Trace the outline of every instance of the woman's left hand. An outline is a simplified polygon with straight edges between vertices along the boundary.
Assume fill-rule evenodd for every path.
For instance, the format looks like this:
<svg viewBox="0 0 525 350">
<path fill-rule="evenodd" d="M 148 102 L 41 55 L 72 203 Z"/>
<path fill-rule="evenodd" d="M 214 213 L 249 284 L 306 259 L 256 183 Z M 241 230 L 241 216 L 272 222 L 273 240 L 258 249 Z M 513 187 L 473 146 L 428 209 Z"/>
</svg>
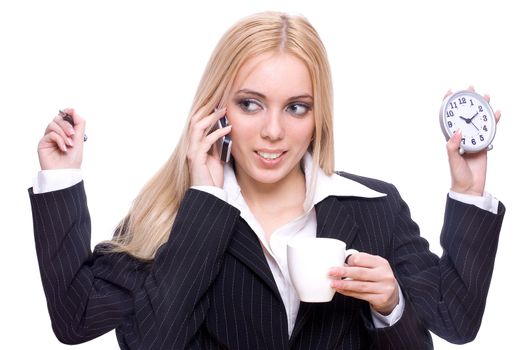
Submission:
<svg viewBox="0 0 525 350">
<path fill-rule="evenodd" d="M 376 311 L 384 315 L 389 315 L 399 302 L 399 293 L 398 284 L 388 261 L 380 256 L 363 253 L 357 253 L 350 256 L 347 260 L 347 264 L 343 267 L 335 267 L 330 269 L 329 276 L 337 278 L 349 278 L 342 280 L 333 280 L 331 284 L 336 291 L 344 295 L 367 301 L 372 307 Z"/>
<path fill-rule="evenodd" d="M 462 136 L 460 132 L 456 132 L 447 143 L 447 150 L 451 175 L 451 190 L 455 192 L 480 196 L 484 194 L 487 166 L 487 150 L 474 153 L 466 153 L 462 155 L 459 153 L 459 149 Z M 501 112 L 496 110 L 495 114 L 496 122 L 498 122 L 501 116 Z M 484 95 L 484 99 L 490 103 L 490 95 Z M 453 92 L 449 91 L 445 96 L 445 98 Z M 468 90 L 474 91 L 472 85 Z"/>
</svg>

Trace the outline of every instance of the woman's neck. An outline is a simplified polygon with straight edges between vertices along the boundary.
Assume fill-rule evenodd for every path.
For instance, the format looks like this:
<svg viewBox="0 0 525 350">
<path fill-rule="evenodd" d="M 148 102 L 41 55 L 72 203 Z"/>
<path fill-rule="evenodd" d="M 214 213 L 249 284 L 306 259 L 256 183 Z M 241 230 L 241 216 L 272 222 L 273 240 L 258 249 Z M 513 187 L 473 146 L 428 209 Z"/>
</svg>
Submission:
<svg viewBox="0 0 525 350">
<path fill-rule="evenodd" d="M 277 182 L 271 184 L 258 182 L 245 174 L 238 174 L 237 179 L 244 198 L 251 210 L 255 212 L 263 211 L 267 213 L 278 213 L 282 210 L 287 210 L 294 208 L 296 212 L 298 207 L 302 208 L 306 193 L 305 176 L 299 164 L 294 170 L 282 179 Z"/>
</svg>

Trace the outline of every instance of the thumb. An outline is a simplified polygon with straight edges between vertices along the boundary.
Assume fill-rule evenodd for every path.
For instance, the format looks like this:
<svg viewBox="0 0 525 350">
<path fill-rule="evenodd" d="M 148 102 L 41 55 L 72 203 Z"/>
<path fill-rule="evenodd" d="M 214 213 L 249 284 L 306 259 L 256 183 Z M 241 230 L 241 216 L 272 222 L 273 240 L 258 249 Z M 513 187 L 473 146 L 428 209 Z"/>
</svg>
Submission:
<svg viewBox="0 0 525 350">
<path fill-rule="evenodd" d="M 451 170 L 457 167 L 462 160 L 463 162 L 462 156 L 459 151 L 462 138 L 462 134 L 459 128 L 452 136 L 448 141 L 446 146 Z"/>
<path fill-rule="evenodd" d="M 75 144 L 83 144 L 84 140 L 85 128 L 86 124 L 85 119 L 80 116 L 74 109 L 70 108 L 64 110 L 73 117 L 75 135 L 74 133 L 73 138 Z"/>
<path fill-rule="evenodd" d="M 450 157 L 454 154 L 459 154 L 458 150 L 460 147 L 461 140 L 462 138 L 462 134 L 461 129 L 457 129 L 455 133 L 450 138 L 447 143 L 447 151 Z"/>
</svg>

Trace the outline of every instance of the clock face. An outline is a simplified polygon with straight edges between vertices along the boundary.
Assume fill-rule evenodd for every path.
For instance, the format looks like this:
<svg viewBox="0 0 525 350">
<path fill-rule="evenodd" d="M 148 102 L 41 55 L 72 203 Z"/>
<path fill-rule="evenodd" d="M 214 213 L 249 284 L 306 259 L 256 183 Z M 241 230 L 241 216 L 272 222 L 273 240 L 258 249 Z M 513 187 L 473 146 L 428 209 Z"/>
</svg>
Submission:
<svg viewBox="0 0 525 350">
<path fill-rule="evenodd" d="M 476 152 L 485 149 L 490 146 L 495 135 L 496 125 L 494 114 L 490 106 L 481 95 L 470 91 L 459 91 L 445 99 L 442 106 L 440 116 L 440 122 L 442 130 L 448 140 L 459 128 L 462 134 L 462 138 L 460 146 L 462 152 Z"/>
</svg>

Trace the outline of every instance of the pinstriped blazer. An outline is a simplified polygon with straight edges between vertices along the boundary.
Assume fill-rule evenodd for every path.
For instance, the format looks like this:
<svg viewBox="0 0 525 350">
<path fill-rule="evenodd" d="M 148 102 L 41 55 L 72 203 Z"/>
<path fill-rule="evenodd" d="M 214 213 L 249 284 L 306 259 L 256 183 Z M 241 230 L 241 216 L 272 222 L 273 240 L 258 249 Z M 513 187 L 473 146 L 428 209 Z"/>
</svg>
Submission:
<svg viewBox="0 0 525 350">
<path fill-rule="evenodd" d="M 493 269 L 499 234 L 505 210 L 501 203 L 497 215 L 448 198 L 441 240 L 444 252 L 441 259 L 430 252 L 426 241 L 420 237 L 417 225 L 411 220 L 409 210 L 393 185 L 376 180 L 340 173 L 388 196 L 379 198 L 329 197 L 316 205 L 317 236 L 339 238 L 350 247 L 387 258 L 405 295 L 406 305 L 402 318 L 391 327 L 376 330 L 371 322 L 369 306 L 366 302 L 337 294 L 330 303 L 315 304 L 301 303 L 293 334 L 288 338 L 286 311 L 257 237 L 235 208 L 210 194 L 192 189 L 188 190 L 182 202 L 168 242 L 159 249 L 153 263 L 139 261 L 125 254 L 106 253 L 103 245 L 90 250 L 90 220 L 83 182 L 64 190 L 35 195 L 30 191 L 37 255 L 53 329 L 60 342 L 73 344 L 87 341 L 116 328 L 120 349 L 432 349 L 429 330 L 452 342 L 463 343 L 473 340 L 480 326 Z"/>
</svg>

